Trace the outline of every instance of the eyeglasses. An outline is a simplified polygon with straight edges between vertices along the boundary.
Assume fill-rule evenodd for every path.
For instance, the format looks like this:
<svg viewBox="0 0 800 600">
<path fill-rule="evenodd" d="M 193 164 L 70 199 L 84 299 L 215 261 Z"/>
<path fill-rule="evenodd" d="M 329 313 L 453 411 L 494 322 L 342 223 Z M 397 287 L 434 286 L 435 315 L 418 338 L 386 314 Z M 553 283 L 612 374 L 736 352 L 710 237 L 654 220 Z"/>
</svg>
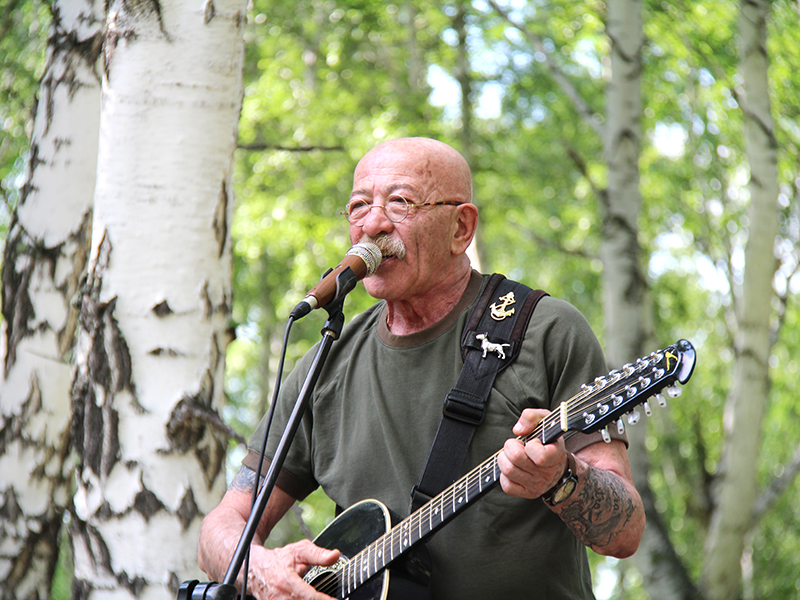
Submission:
<svg viewBox="0 0 800 600">
<path fill-rule="evenodd" d="M 367 216 L 373 207 L 382 209 L 388 220 L 394 223 L 399 223 L 404 221 L 408 216 L 412 208 L 430 207 L 446 205 L 457 206 L 463 204 L 463 202 L 454 200 L 449 200 L 432 202 L 416 203 L 412 202 L 401 196 L 395 196 L 387 201 L 385 205 L 378 205 L 367 202 L 363 200 L 354 200 L 348 203 L 345 210 L 340 213 L 346 216 L 349 222 L 354 224 L 363 221 Z"/>
</svg>

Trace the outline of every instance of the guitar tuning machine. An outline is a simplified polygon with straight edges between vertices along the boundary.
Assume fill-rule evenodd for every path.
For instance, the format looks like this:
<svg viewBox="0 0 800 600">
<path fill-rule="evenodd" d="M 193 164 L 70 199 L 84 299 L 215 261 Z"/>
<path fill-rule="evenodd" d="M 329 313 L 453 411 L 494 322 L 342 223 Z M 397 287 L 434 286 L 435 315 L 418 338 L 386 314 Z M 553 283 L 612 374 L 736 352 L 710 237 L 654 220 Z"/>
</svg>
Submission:
<svg viewBox="0 0 800 600">
<path fill-rule="evenodd" d="M 621 418 L 616 421 L 617 426 L 617 430 L 620 435 L 624 434 L 625 430 L 625 426 L 623 421 Z"/>
<path fill-rule="evenodd" d="M 634 425 L 638 423 L 640 419 L 640 413 L 637 411 L 632 411 L 628 416 L 628 422 L 630 425 Z"/>
<path fill-rule="evenodd" d="M 652 416 L 652 411 L 651 409 L 648 401 L 644 401 L 643 406 L 644 411 L 646 416 L 648 417 Z"/>
<path fill-rule="evenodd" d="M 674 385 L 669 387 L 666 390 L 668 396 L 672 398 L 676 398 L 682 395 L 682 389 L 676 385 Z"/>
<path fill-rule="evenodd" d="M 663 395 L 664 394 L 658 393 L 655 397 L 660 407 L 664 408 L 667 406 L 667 402 Z"/>
<path fill-rule="evenodd" d="M 611 438 L 610 434 L 606 428 L 600 430 L 601 432 L 602 438 L 605 443 L 609 443 L 611 442 Z"/>
</svg>

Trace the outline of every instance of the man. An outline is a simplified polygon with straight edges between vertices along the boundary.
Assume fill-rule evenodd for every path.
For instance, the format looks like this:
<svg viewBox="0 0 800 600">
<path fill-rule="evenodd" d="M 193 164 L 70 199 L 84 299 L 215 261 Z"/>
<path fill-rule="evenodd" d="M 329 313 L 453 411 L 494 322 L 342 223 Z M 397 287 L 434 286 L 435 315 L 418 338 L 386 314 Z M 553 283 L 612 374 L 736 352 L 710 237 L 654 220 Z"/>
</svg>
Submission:
<svg viewBox="0 0 800 600">
<path fill-rule="evenodd" d="M 424 138 L 391 140 L 374 148 L 357 164 L 348 210 L 351 242 L 374 241 L 385 257 L 377 272 L 363 281 L 368 293 L 382 301 L 355 318 L 335 344 L 268 505 L 251 552 L 248 591 L 260 598 L 327 598 L 301 580 L 309 566 L 334 564 L 339 551 L 321 549 L 308 540 L 270 551 L 260 545 L 283 514 L 318 485 L 342 508 L 366 498 L 377 498 L 403 517 L 408 514 L 409 491 L 418 480 L 441 417 L 442 402 L 460 371 L 459 333 L 486 279 L 472 270 L 465 252 L 475 233 L 479 211 L 471 201 L 471 176 L 464 158 L 448 145 Z M 428 544 L 432 562 L 431 591 L 434 599 L 467 598 L 593 598 L 585 546 L 603 554 L 626 558 L 636 550 L 645 524 L 642 502 L 633 485 L 623 438 L 604 443 L 598 435 L 578 435 L 543 446 L 538 440 L 524 444 L 514 437 L 530 434 L 544 416 L 606 370 L 599 345 L 584 318 L 569 304 L 546 296 L 535 309 L 520 356 L 496 378 L 483 422 L 477 427 L 464 465 L 466 471 L 503 448 L 498 460 L 502 490 L 493 490 L 437 533 Z M 199 563 L 210 578 L 221 581 L 249 513 L 261 430 L 250 444 L 251 451 L 222 501 L 205 519 L 200 536 Z M 282 426 L 307 369 L 308 356 L 286 381 L 273 428 Z M 556 504 L 549 495 L 570 468 L 578 479 L 573 492 Z"/>
</svg>

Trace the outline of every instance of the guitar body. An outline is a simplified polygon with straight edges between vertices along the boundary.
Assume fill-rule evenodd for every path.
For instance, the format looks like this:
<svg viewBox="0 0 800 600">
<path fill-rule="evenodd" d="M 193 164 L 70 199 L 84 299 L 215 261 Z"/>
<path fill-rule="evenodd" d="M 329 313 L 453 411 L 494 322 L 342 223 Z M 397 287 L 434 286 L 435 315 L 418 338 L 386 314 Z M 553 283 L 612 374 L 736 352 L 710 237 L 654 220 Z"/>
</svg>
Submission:
<svg viewBox="0 0 800 600">
<path fill-rule="evenodd" d="M 392 517 L 388 507 L 376 500 L 366 500 L 355 504 L 343 512 L 315 538 L 314 543 L 321 547 L 340 550 L 342 556 L 337 564 L 329 568 L 315 566 L 303 577 L 316 589 L 335 598 L 354 600 L 382 600 L 423 599 L 428 597 L 427 582 L 429 571 L 422 565 L 424 558 L 418 551 L 415 556 L 392 563 L 392 569 L 385 568 L 362 583 L 360 573 L 354 573 L 336 582 L 330 581 L 329 574 L 392 529 Z M 422 583 L 413 580 L 420 579 Z"/>
</svg>

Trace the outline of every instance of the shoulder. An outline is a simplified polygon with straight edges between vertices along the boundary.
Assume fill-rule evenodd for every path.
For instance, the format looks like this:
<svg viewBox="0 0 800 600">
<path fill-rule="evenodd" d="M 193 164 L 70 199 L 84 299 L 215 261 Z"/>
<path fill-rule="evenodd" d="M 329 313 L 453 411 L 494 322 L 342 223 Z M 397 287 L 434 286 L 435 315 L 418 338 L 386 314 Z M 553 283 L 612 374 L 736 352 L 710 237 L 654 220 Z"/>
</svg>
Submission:
<svg viewBox="0 0 800 600">
<path fill-rule="evenodd" d="M 604 353 L 598 339 L 584 315 L 570 303 L 560 299 L 547 296 L 542 298 L 532 316 L 522 346 L 523 358 L 530 362 L 543 364 L 548 376 L 551 389 L 555 396 L 560 396 L 558 386 L 570 382 L 585 383 L 606 372 Z M 571 390 L 573 386 L 567 385 L 564 391 Z"/>
<path fill-rule="evenodd" d="M 526 338 L 544 335 L 554 340 L 564 342 L 587 339 L 596 341 L 596 337 L 588 321 L 578 309 L 567 301 L 549 296 L 545 296 L 540 301 L 535 310 L 528 327 Z"/>
</svg>

